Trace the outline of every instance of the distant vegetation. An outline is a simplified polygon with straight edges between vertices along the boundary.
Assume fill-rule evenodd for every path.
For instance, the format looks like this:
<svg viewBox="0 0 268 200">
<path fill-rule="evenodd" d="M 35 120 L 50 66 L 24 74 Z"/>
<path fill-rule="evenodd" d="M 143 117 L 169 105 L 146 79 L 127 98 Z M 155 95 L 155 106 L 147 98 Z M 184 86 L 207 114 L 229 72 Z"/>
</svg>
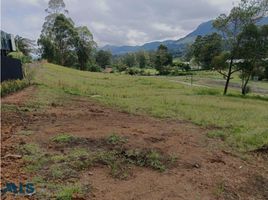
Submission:
<svg viewBox="0 0 268 200">
<path fill-rule="evenodd" d="M 249 91 L 247 86 L 249 81 L 253 76 L 257 76 L 261 78 L 267 78 L 265 72 L 268 68 L 268 25 L 264 25 L 260 27 L 256 24 L 268 13 L 268 5 L 267 1 L 259 0 L 260 1 L 242 0 L 239 5 L 233 8 L 229 15 L 222 14 L 215 20 L 213 25 L 216 30 L 218 30 L 219 34 L 215 33 L 214 34 L 202 37 L 202 36 L 197 37 L 188 54 L 188 58 L 194 58 L 197 63 L 204 69 L 209 69 L 218 71 L 226 81 L 224 92 L 225 96 L 228 90 L 229 84 L 233 74 L 236 72 L 241 72 L 242 90 L 242 94 L 246 95 Z"/>
<path fill-rule="evenodd" d="M 179 61 L 173 62 L 173 56 L 167 46 L 161 44 L 156 51 L 141 51 L 133 53 L 129 53 L 119 56 L 113 56 L 109 51 L 101 50 L 97 50 L 97 44 L 93 41 L 93 36 L 87 27 L 76 27 L 72 19 L 69 17 L 63 0 L 50 0 L 46 9 L 47 15 L 38 43 L 40 46 L 41 57 L 53 63 L 78 68 L 76 69 L 100 72 L 109 67 L 109 72 L 118 72 L 133 75 L 190 75 L 194 62 L 198 69 L 215 70 L 219 72 L 226 81 L 224 90 L 224 94 L 227 94 L 228 88 L 234 72 L 241 72 L 241 86 L 242 94 L 245 95 L 249 92 L 248 83 L 254 76 L 260 79 L 267 78 L 268 64 L 267 65 L 268 51 L 268 25 L 259 26 L 255 25 L 267 14 L 267 1 L 261 0 L 256 1 L 246 0 L 242 0 L 239 5 L 233 8 L 229 15 L 221 14 L 213 23 L 213 29 L 218 32 L 211 35 L 198 36 L 193 44 L 188 48 L 188 52 L 185 55 L 177 54 L 182 56 Z M 151 74 L 144 71 L 147 69 L 155 69 L 158 73 Z"/>
<path fill-rule="evenodd" d="M 240 4 L 232 9 L 229 15 L 222 14 L 217 19 L 213 21 L 213 29 L 217 32 L 210 35 L 198 36 L 193 44 L 189 46 L 186 54 L 181 54 L 177 52 L 180 57 L 174 58 L 174 53 L 169 50 L 167 46 L 160 44 L 156 51 L 140 51 L 117 56 L 111 54 L 111 52 L 97 49 L 97 44 L 93 41 L 93 36 L 88 28 L 84 26 L 77 27 L 73 21 L 68 15 L 68 11 L 63 0 L 50 0 L 48 3 L 48 8 L 45 10 L 47 14 L 38 43 L 40 56 L 49 62 L 86 71 L 99 72 L 103 71 L 111 73 L 122 73 L 132 75 L 140 75 L 144 76 L 159 75 L 181 76 L 192 75 L 194 70 L 207 70 L 216 71 L 221 74 L 225 81 L 225 85 L 223 94 L 226 95 L 234 73 L 239 73 L 241 81 L 241 92 L 244 96 L 251 91 L 248 85 L 251 79 L 258 80 L 268 79 L 268 25 L 263 25 L 260 21 L 266 16 L 268 4 L 267 1 L 261 0 L 256 1 L 248 0 L 241 0 Z M 10 53 L 9 56 L 19 59 L 24 63 L 31 62 L 31 54 L 34 50 L 34 42 L 28 39 L 16 36 L 15 40 L 19 52 Z"/>
</svg>

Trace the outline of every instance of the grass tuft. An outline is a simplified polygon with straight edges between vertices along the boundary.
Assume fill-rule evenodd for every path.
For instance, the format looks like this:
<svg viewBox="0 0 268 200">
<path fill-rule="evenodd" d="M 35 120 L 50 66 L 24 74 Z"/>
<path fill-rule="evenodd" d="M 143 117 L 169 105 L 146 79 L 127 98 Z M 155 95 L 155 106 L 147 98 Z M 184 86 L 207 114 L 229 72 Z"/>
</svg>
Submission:
<svg viewBox="0 0 268 200">
<path fill-rule="evenodd" d="M 79 194 L 82 193 L 82 190 L 80 186 L 76 185 L 69 185 L 67 186 L 63 186 L 60 190 L 56 196 L 56 199 L 59 200 L 72 200 L 75 194 Z"/>
<path fill-rule="evenodd" d="M 127 139 L 121 136 L 114 134 L 110 135 L 107 139 L 107 142 L 110 144 L 116 145 L 123 144 L 127 142 Z"/>
<path fill-rule="evenodd" d="M 71 135 L 64 133 L 65 134 L 60 134 L 51 138 L 52 141 L 56 143 L 68 143 L 75 139 L 75 137 Z"/>
</svg>

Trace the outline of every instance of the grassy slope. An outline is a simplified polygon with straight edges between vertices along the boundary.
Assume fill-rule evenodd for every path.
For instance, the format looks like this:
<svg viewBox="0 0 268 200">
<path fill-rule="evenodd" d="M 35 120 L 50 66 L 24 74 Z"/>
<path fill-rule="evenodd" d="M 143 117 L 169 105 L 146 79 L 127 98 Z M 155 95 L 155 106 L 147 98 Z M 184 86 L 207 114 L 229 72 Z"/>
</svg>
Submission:
<svg viewBox="0 0 268 200">
<path fill-rule="evenodd" d="M 222 82 L 222 85 L 226 84 L 222 76 L 218 72 L 214 71 L 200 71 L 198 72 L 194 72 L 193 79 L 194 84 L 206 85 L 211 87 L 215 87 L 220 89 L 223 90 L 223 86 L 215 85 L 212 84 L 214 83 L 210 83 L 208 82 L 212 81 Z M 257 87 L 261 89 L 267 90 L 268 88 L 268 81 L 250 81 L 248 85 L 248 86 L 253 87 Z M 239 76 L 239 72 L 236 73 L 232 75 L 231 83 L 234 83 L 238 85 L 239 87 L 241 84 L 241 80 Z M 185 82 L 190 83 L 190 76 L 182 76 L 178 77 L 168 77 L 169 79 L 174 80 L 184 81 Z M 229 90 L 230 91 L 233 93 L 237 94 L 241 94 L 241 90 L 240 87 L 233 89 L 235 88 L 230 87 Z"/>
<path fill-rule="evenodd" d="M 191 121 L 199 125 L 206 126 L 213 126 L 222 128 L 212 132 L 208 135 L 213 136 L 220 136 L 229 142 L 228 143 L 242 150 L 248 150 L 257 148 L 268 143 L 268 114 L 267 110 L 268 106 L 268 101 L 253 99 L 246 99 L 238 97 L 227 97 L 221 96 L 218 89 L 211 89 L 192 87 L 183 85 L 163 79 L 148 77 L 133 77 L 125 75 L 83 72 L 50 64 L 46 64 L 38 70 L 36 79 L 37 83 L 41 84 L 40 88 L 49 88 L 53 91 L 64 91 L 72 94 L 90 97 L 104 104 L 114 106 L 131 113 L 148 114 L 157 117 L 182 119 Z"/>
</svg>

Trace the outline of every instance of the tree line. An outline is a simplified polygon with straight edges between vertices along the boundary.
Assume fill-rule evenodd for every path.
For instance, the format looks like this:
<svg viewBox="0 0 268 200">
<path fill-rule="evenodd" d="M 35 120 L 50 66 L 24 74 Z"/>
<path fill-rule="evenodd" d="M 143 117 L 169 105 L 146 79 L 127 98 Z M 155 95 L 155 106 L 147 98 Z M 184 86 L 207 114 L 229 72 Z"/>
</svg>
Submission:
<svg viewBox="0 0 268 200">
<path fill-rule="evenodd" d="M 242 83 L 242 94 L 244 95 L 249 91 L 247 86 L 250 79 L 254 76 L 264 77 L 268 78 L 268 25 L 258 26 L 257 24 L 268 12 L 268 0 L 241 0 L 238 6 L 234 7 L 231 11 L 229 15 L 222 14 L 214 21 L 213 26 L 219 31 L 211 35 L 203 36 L 198 36 L 186 55 L 187 60 L 193 58 L 203 69 L 216 70 L 226 79 L 224 91 L 224 95 L 227 94 L 230 81 L 235 72 L 240 72 L 240 76 Z"/>
<path fill-rule="evenodd" d="M 224 94 L 227 94 L 230 81 L 235 73 L 239 71 L 242 84 L 242 94 L 248 93 L 248 83 L 251 78 L 255 76 L 262 78 L 268 78 L 268 25 L 260 26 L 257 25 L 258 21 L 268 14 L 268 0 L 243 0 L 236 6 L 232 9 L 228 15 L 222 14 L 214 21 L 213 25 L 217 32 L 210 35 L 202 36 L 198 36 L 183 58 L 185 62 L 174 61 L 172 55 L 166 46 L 160 45 L 156 51 L 149 52 L 143 51 L 117 56 L 112 56 L 111 52 L 102 50 L 98 50 L 97 45 L 90 30 L 85 26 L 76 26 L 74 22 L 68 15 L 68 11 L 63 0 L 49 0 L 47 9 L 45 10 L 47 14 L 42 29 L 40 37 L 37 42 L 39 47 L 38 52 L 41 58 L 53 63 L 76 68 L 82 70 L 97 71 L 101 71 L 107 67 L 112 68 L 120 72 L 125 71 L 131 74 L 140 73 L 132 71 L 135 68 L 142 69 L 149 68 L 156 69 L 160 75 L 179 75 L 184 71 L 189 71 L 190 67 L 187 61 L 194 60 L 202 69 L 209 70 L 215 70 L 221 74 L 225 80 Z M 17 36 L 16 43 L 18 48 L 28 59 L 33 48 L 33 41 Z"/>
<path fill-rule="evenodd" d="M 173 59 L 172 55 L 168 50 L 168 48 L 164 45 L 160 45 L 156 51 L 147 52 L 145 51 L 141 51 L 133 53 L 128 53 L 124 55 L 114 57 L 113 60 L 113 66 L 119 70 L 120 71 L 124 71 L 128 69 L 129 68 L 134 68 L 134 67 L 142 69 L 149 68 L 153 68 L 157 70 L 158 70 L 159 74 L 164 75 L 168 73 L 168 69 L 167 71 L 168 66 L 172 66 L 173 64 Z"/>
</svg>

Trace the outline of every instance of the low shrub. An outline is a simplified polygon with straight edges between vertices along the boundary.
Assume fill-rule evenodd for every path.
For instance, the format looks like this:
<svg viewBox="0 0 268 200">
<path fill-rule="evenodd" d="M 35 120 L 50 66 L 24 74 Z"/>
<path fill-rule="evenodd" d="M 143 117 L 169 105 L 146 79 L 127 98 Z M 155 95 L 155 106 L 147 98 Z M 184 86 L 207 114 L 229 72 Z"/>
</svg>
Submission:
<svg viewBox="0 0 268 200">
<path fill-rule="evenodd" d="M 88 71 L 93 72 L 101 72 L 102 71 L 101 67 L 97 66 L 99 65 L 92 64 L 88 67 Z"/>
<path fill-rule="evenodd" d="M 27 80 L 23 79 L 24 80 L 11 80 L 5 81 L 1 83 L 1 97 L 2 97 L 15 92 L 23 89 L 30 85 L 30 84 Z"/>
<path fill-rule="evenodd" d="M 159 75 L 165 75 L 178 76 L 182 76 L 191 75 L 194 74 L 190 71 L 189 70 L 191 69 L 187 69 L 187 70 L 183 68 L 176 66 L 165 66 L 164 68 L 163 66 L 159 72 Z"/>
<path fill-rule="evenodd" d="M 59 192 L 58 193 L 56 199 L 59 200 L 71 200 L 73 199 L 75 194 L 79 194 L 82 193 L 82 190 L 80 186 L 76 185 L 66 185 L 68 186 L 63 186 Z"/>
<path fill-rule="evenodd" d="M 60 134 L 56 136 L 51 139 L 53 142 L 58 143 L 66 143 L 70 142 L 75 139 L 75 137 L 71 135 L 67 134 Z"/>
<path fill-rule="evenodd" d="M 21 52 L 12 52 L 8 54 L 8 58 L 9 57 L 20 60 L 23 64 L 28 63 L 32 62 L 31 61 L 31 57 L 27 56 L 26 56 Z"/>
<path fill-rule="evenodd" d="M 126 74 L 133 75 L 141 75 L 145 72 L 144 71 L 143 69 L 135 68 L 129 68 L 126 70 Z"/>
<path fill-rule="evenodd" d="M 122 137 L 123 136 L 115 135 L 117 134 L 113 134 L 111 135 L 107 138 L 107 142 L 110 144 L 115 144 L 113 145 L 125 143 L 127 142 L 127 139 Z"/>
</svg>

